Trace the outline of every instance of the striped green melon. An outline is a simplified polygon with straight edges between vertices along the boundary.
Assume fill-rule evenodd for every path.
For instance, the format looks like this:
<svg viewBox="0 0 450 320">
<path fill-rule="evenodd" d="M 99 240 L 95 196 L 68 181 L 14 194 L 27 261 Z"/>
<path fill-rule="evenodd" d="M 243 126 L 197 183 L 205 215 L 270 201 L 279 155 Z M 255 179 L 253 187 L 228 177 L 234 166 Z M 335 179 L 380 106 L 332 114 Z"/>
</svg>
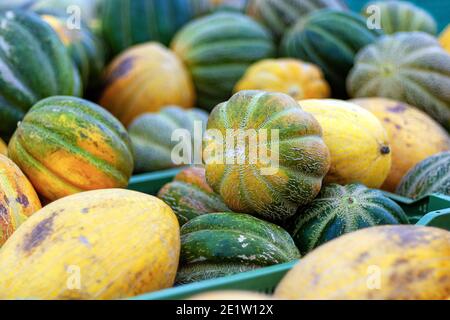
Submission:
<svg viewBox="0 0 450 320">
<path fill-rule="evenodd" d="M 381 191 L 368 188 L 361 184 L 352 184 L 344 186 L 336 184 L 331 184 L 324 187 L 318 197 L 311 204 L 299 208 L 296 218 L 291 227 L 291 234 L 297 246 L 302 254 L 305 254 L 324 243 L 347 233 L 353 232 L 360 229 L 379 225 L 396 224 L 407 224 L 408 220 L 406 215 L 402 208 L 392 200 L 385 196 Z"/>
<path fill-rule="evenodd" d="M 81 88 L 80 77 L 65 48 L 52 28 L 35 14 L 22 11 L 0 11 L 0 117 L 1 121 L 0 130 L 0 136 L 6 138 L 10 136 L 17 126 L 17 122 L 21 120 L 27 111 L 38 101 L 46 97 L 56 95 L 80 95 Z"/>
<path fill-rule="evenodd" d="M 114 54 L 118 54 L 133 45 L 146 42 L 155 41 L 168 45 L 176 32 L 194 16 L 194 9 L 189 0 L 109 0 L 103 2 L 102 15 L 102 21 L 104 38 L 111 48 Z"/>
<path fill-rule="evenodd" d="M 339 0 L 248 0 L 247 13 L 268 27 L 278 39 L 293 25 L 299 20 L 303 18 L 308 14 L 314 11 L 326 8 L 341 10 L 346 10 L 347 7 L 343 1 Z"/>
<path fill-rule="evenodd" d="M 374 14 L 379 12 L 379 16 L 382 29 L 387 34 L 392 34 L 398 32 L 417 31 L 421 31 L 429 33 L 433 35 L 437 34 L 437 24 L 433 17 L 426 11 L 410 2 L 404 1 L 375 1 L 367 4 L 361 13 L 367 17 L 372 17 Z"/>
<path fill-rule="evenodd" d="M 447 195 L 450 195 L 450 152 L 443 152 L 430 157 L 424 160 L 418 164 L 407 173 L 398 186 L 396 193 L 406 197 L 416 199 L 434 193 L 439 193 Z"/>
<path fill-rule="evenodd" d="M 72 29 L 67 26 L 67 16 L 47 13 L 41 13 L 41 17 L 48 23 L 49 23 L 59 36 L 61 40 L 68 50 L 72 58 L 80 73 L 85 89 L 89 87 L 92 88 L 98 85 L 99 80 L 105 64 L 105 52 L 102 41 L 95 35 L 92 32 L 86 24 L 80 23 L 80 29 Z"/>
<path fill-rule="evenodd" d="M 194 126 L 196 123 L 201 135 L 205 128 L 208 116 L 205 111 L 198 109 L 191 109 L 187 110 L 177 106 L 168 106 L 156 113 L 144 113 L 133 121 L 128 129 L 134 150 L 135 158 L 135 172 L 149 172 L 184 165 L 191 164 L 192 156 L 183 163 L 176 163 L 172 157 L 172 152 L 177 145 L 180 145 L 181 139 L 178 135 L 172 141 L 172 135 L 176 129 L 184 129 L 191 139 L 193 148 L 194 131 Z M 182 150 L 175 155 L 183 155 Z"/>
<path fill-rule="evenodd" d="M 316 64 L 321 68 L 332 88 L 334 97 L 346 97 L 345 81 L 348 74 L 354 63 L 355 57 L 359 50 L 365 46 L 375 41 L 381 33 L 381 31 L 368 29 L 365 19 L 356 13 L 339 11 L 330 9 L 323 9 L 312 13 L 300 21 L 286 33 L 282 41 L 281 48 L 283 55 L 298 58 L 302 60 Z"/>
<path fill-rule="evenodd" d="M 205 174 L 205 169 L 202 167 L 191 167 L 182 171 L 175 177 L 173 181 L 165 185 L 158 193 L 158 197 L 171 207 L 178 219 L 180 225 L 184 224 L 190 220 L 200 215 L 209 213 L 220 212 L 226 212 L 230 211 L 220 196 L 213 191 L 206 181 Z"/>
<path fill-rule="evenodd" d="M 230 275 L 258 268 L 292 261 L 299 258 L 300 254 L 288 232 L 278 226 L 253 217 L 248 215 L 236 213 L 214 213 L 200 216 L 190 221 L 181 228 L 181 246 L 180 265 L 177 276 L 176 283 L 183 284 Z"/>
<path fill-rule="evenodd" d="M 125 129 L 117 119 L 102 107 L 83 99 L 66 96 L 53 96 L 40 101 L 31 108 L 19 125 L 10 141 L 8 148 L 8 156 L 21 168 L 40 195 L 51 201 L 77 193 L 90 190 L 114 188 L 125 188 L 133 171 L 133 158 L 130 139 Z"/>
<path fill-rule="evenodd" d="M 384 97 L 405 102 L 421 109 L 450 130 L 450 56 L 439 44 L 436 38 L 422 32 L 406 32 L 382 37 L 378 42 L 363 49 L 357 56 L 355 64 L 347 80 L 348 93 L 354 98 L 367 97 Z"/>
<path fill-rule="evenodd" d="M 186 25 L 176 36 L 171 46 L 175 53 L 184 61 L 192 76 L 198 96 L 198 106 L 210 110 L 220 103 L 227 100 L 232 94 L 233 88 L 243 75 L 248 67 L 256 61 L 274 56 L 276 51 L 270 32 L 247 16 L 236 12 L 219 12 L 195 20 Z"/>
<path fill-rule="evenodd" d="M 262 91 L 240 91 L 228 101 L 219 105 L 212 111 L 208 123 L 204 146 L 204 158 L 207 182 L 216 192 L 220 194 L 229 208 L 236 212 L 253 214 L 272 221 L 283 221 L 294 215 L 298 206 L 307 204 L 313 200 L 321 189 L 322 181 L 330 166 L 330 158 L 329 151 L 322 138 L 322 130 L 317 120 L 310 114 L 302 110 L 298 103 L 288 95 L 280 93 L 270 93 Z M 227 136 L 235 141 L 234 145 L 225 141 Z"/>
</svg>

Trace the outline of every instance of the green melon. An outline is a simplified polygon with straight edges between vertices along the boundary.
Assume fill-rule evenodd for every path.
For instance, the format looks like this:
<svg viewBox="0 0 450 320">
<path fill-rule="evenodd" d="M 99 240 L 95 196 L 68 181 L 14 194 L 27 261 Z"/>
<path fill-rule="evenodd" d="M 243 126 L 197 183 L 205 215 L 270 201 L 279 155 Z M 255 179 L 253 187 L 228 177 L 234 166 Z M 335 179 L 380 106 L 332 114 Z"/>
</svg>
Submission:
<svg viewBox="0 0 450 320">
<path fill-rule="evenodd" d="M 314 11 L 326 8 L 340 10 L 346 10 L 347 8 L 344 2 L 340 0 L 248 0 L 247 13 L 268 27 L 278 39 L 293 25 L 299 20 L 303 18 L 308 14 Z"/>
<path fill-rule="evenodd" d="M 118 54 L 133 45 L 146 42 L 155 41 L 168 45 L 176 32 L 194 16 L 194 11 L 195 7 L 191 5 L 190 1 L 186 0 L 110 0 L 104 1 L 102 11 L 102 21 L 104 38 L 110 46 L 114 54 Z"/>
<path fill-rule="evenodd" d="M 224 200 L 228 207 L 234 211 L 257 215 L 270 221 L 283 221 L 294 215 L 298 207 L 312 201 L 320 191 L 323 179 L 331 165 L 329 151 L 322 138 L 322 130 L 317 120 L 310 114 L 304 111 L 294 99 L 285 94 L 260 91 L 240 91 L 228 101 L 219 105 L 212 111 L 208 123 L 204 146 L 204 159 L 206 170 L 206 177 L 209 184 Z M 226 142 L 228 133 L 233 134 L 234 145 Z M 239 139 L 239 135 L 244 138 L 246 134 L 259 140 Z M 218 131 L 222 136 L 214 134 Z"/>
<path fill-rule="evenodd" d="M 300 254 L 288 232 L 276 225 L 258 219 L 248 215 L 235 213 L 214 213 L 200 216 L 190 221 L 181 228 L 181 250 L 180 263 L 176 283 L 183 284 L 230 275 L 266 266 L 288 262 L 298 259 Z"/>
<path fill-rule="evenodd" d="M 220 103 L 227 100 L 231 96 L 234 87 L 251 64 L 262 59 L 273 57 L 276 51 L 270 32 L 252 19 L 238 12 L 219 12 L 195 20 L 186 25 L 175 37 L 170 48 L 184 61 L 192 76 L 197 93 L 199 106 L 206 109 L 210 110 Z"/>
<path fill-rule="evenodd" d="M 398 186 L 396 193 L 409 198 L 417 199 L 430 194 L 437 193 L 448 195 L 450 195 L 450 152 L 443 152 L 430 157 L 424 160 L 418 164 L 407 173 Z"/>
<path fill-rule="evenodd" d="M 437 39 L 423 32 L 402 32 L 382 37 L 379 41 L 363 49 L 358 55 L 354 66 L 347 80 L 348 93 L 354 98 L 367 97 L 384 97 L 405 102 L 421 109 L 450 130 L 450 56 L 439 44 Z"/>
<path fill-rule="evenodd" d="M 208 116 L 205 111 L 198 109 L 191 109 L 187 110 L 177 106 L 169 106 L 156 113 L 146 113 L 141 115 L 132 122 L 128 129 L 134 150 L 135 156 L 135 172 L 149 172 L 184 165 L 191 164 L 192 157 L 190 157 L 186 163 L 174 163 L 172 157 L 172 152 L 176 146 L 180 144 L 180 141 L 176 139 L 172 140 L 172 135 L 176 129 L 185 129 L 190 136 L 192 143 L 194 138 L 194 127 L 195 123 L 199 124 L 201 130 L 200 135 L 204 132 Z"/>
<path fill-rule="evenodd" d="M 206 181 L 205 174 L 205 169 L 202 167 L 191 167 L 182 171 L 175 177 L 174 181 L 167 184 L 158 192 L 158 197 L 171 207 L 178 219 L 181 226 L 190 220 L 202 214 L 218 212 L 226 212 L 230 211 L 220 196 L 213 191 Z"/>
<path fill-rule="evenodd" d="M 353 232 L 360 229 L 379 225 L 396 224 L 407 224 L 408 220 L 406 215 L 401 207 L 378 190 L 368 188 L 361 184 L 352 184 L 344 186 L 336 184 L 331 184 L 324 187 L 319 195 L 313 202 L 306 206 L 300 207 L 297 213 L 297 217 L 290 228 L 292 236 L 301 253 L 305 254 L 324 243 L 347 233 Z"/>
<path fill-rule="evenodd" d="M 414 31 L 422 31 L 434 35 L 437 33 L 437 24 L 433 17 L 426 11 L 409 2 L 403 1 L 375 1 L 367 4 L 361 13 L 367 17 L 370 17 L 374 15 L 373 5 L 377 7 L 379 11 L 381 20 L 380 21 L 383 31 L 387 34 L 392 34 L 397 32 Z"/>
<path fill-rule="evenodd" d="M 89 87 L 91 88 L 96 87 L 99 83 L 100 77 L 105 64 L 105 52 L 102 41 L 92 32 L 86 24 L 80 23 L 80 29 L 69 29 L 66 23 L 68 16 L 61 14 L 60 15 L 47 13 L 44 11 L 40 13 L 42 18 L 48 23 L 49 23 L 59 36 L 61 40 L 68 50 L 72 58 L 80 73 L 83 84 L 85 89 Z"/>
<path fill-rule="evenodd" d="M 382 32 L 378 30 L 369 30 L 363 17 L 355 13 L 349 12 L 345 12 L 329 9 L 323 9 L 310 14 L 300 21 L 286 33 L 282 41 L 281 48 L 282 54 L 289 57 L 293 57 L 316 64 L 321 68 L 332 88 L 334 97 L 346 97 L 345 80 L 354 63 L 355 57 L 359 50 L 365 46 L 374 42 Z"/>
<path fill-rule="evenodd" d="M 43 21 L 36 14 L 17 10 L 0 12 L 0 109 L 0 136 L 5 138 L 9 137 L 25 114 L 35 103 L 44 98 L 56 95 L 67 95 L 78 96 L 81 92 L 80 77 L 68 53 L 56 34 L 48 24 Z"/>
</svg>

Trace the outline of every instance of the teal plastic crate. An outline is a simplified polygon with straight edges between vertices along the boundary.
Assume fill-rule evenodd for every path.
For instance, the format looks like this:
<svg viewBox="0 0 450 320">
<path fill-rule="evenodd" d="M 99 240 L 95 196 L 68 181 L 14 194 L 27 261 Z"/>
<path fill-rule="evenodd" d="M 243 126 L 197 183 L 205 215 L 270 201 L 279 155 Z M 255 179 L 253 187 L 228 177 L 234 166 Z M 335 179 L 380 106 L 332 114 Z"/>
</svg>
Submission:
<svg viewBox="0 0 450 320">
<path fill-rule="evenodd" d="M 152 195 L 156 195 L 161 188 L 167 183 L 171 182 L 173 179 L 183 168 L 175 168 L 159 171 L 135 175 L 131 178 L 129 184 L 128 189 L 141 192 Z"/>
<path fill-rule="evenodd" d="M 406 0 L 428 11 L 435 19 L 438 24 L 438 30 L 442 31 L 450 21 L 450 15 L 449 17 L 450 9 L 450 0 Z M 359 13 L 362 9 L 367 3 L 373 1 L 367 0 L 345 0 L 351 9 Z"/>
<path fill-rule="evenodd" d="M 245 290 L 263 293 L 272 293 L 276 286 L 285 274 L 294 266 L 297 261 L 288 263 L 277 265 L 231 276 L 208 280 L 172 288 L 152 293 L 142 295 L 134 298 L 138 300 L 172 300 L 185 299 L 197 294 L 211 291 L 222 290 Z M 408 216 L 411 222 L 417 225 L 437 227 L 450 231 L 450 197 L 445 195 L 435 194 L 416 200 L 406 198 L 390 193 L 384 193 L 399 204 L 404 210 Z"/>
</svg>

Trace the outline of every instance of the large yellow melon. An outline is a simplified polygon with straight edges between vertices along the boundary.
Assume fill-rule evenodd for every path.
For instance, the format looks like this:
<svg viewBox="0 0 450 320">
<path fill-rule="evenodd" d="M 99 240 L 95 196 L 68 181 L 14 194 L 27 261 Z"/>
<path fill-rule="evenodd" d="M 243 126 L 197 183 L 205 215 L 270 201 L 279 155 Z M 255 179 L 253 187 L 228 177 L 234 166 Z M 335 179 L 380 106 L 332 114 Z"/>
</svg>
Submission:
<svg viewBox="0 0 450 320">
<path fill-rule="evenodd" d="M 446 299 L 450 293 L 450 232 L 441 229 L 417 226 L 399 225 L 397 226 L 384 226 L 365 229 L 345 235 L 325 244 L 304 257 L 282 280 L 275 291 L 275 297 L 282 299 L 389 299 Z"/>
<path fill-rule="evenodd" d="M 188 72 L 180 59 L 173 53 L 162 45 L 155 42 L 151 42 L 131 47 L 115 58 L 107 68 L 105 78 L 105 87 L 100 100 L 100 104 L 116 116 L 126 127 L 139 115 L 146 112 L 157 112 L 163 107 L 169 105 L 175 105 L 188 108 L 193 106 L 195 99 L 194 85 Z"/>
<path fill-rule="evenodd" d="M 405 174 L 418 163 L 432 155 L 445 151 L 450 150 L 450 137 L 446 131 L 435 121 L 425 113 L 416 108 L 402 102 L 384 98 L 363 98 L 350 101 L 359 105 L 374 114 L 380 121 L 387 132 L 389 137 L 392 154 L 392 165 L 390 173 L 381 188 L 391 192 L 395 192 L 397 186 Z"/>
<path fill-rule="evenodd" d="M 373 114 L 355 104 L 339 100 L 329 99 L 312 99 L 298 101 L 302 108 L 313 115 L 319 122 L 323 130 L 323 136 L 331 155 L 331 167 L 325 179 L 325 183 L 336 183 L 340 184 L 361 183 L 371 188 L 378 188 L 383 184 L 389 172 L 391 165 L 391 152 L 387 134 L 380 122 Z"/>
<path fill-rule="evenodd" d="M 1 138 L 0 139 L 0 154 L 7 155 L 7 146 Z"/>
<path fill-rule="evenodd" d="M 190 297 L 189 300 L 247 300 L 268 300 L 273 299 L 269 296 L 264 294 L 253 292 L 248 291 L 232 290 L 224 291 L 215 291 L 203 293 Z"/>
<path fill-rule="evenodd" d="M 0 251 L 0 299 L 112 299 L 129 297 L 173 286 L 179 259 L 180 245 L 179 226 L 176 217 L 168 205 L 155 197 L 137 192 L 121 189 L 91 191 L 77 194 L 55 201 L 33 215 L 13 234 Z"/>
<path fill-rule="evenodd" d="M 12 160 L 0 154 L 0 248 L 4 243 L 26 219 L 41 208 L 41 203 L 33 187 L 27 178 L 22 172 L 18 166 L 14 164 Z"/>
</svg>

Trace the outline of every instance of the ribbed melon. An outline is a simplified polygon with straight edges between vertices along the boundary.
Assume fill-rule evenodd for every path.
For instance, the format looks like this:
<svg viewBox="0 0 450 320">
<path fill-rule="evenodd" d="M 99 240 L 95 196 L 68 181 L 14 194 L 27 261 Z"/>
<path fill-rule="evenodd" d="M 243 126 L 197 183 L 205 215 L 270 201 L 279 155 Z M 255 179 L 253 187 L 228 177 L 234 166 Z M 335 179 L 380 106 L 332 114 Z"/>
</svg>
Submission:
<svg viewBox="0 0 450 320">
<path fill-rule="evenodd" d="M 281 47 L 282 54 L 289 57 L 294 57 L 318 65 L 322 70 L 331 86 L 334 97 L 346 97 L 345 82 L 346 78 L 354 63 L 355 57 L 359 50 L 365 46 L 376 41 L 381 32 L 375 29 L 368 29 L 366 22 L 361 16 L 355 13 L 327 9 L 323 9 L 310 14 L 293 26 L 285 35 L 282 42 Z"/>
<path fill-rule="evenodd" d="M 81 75 L 82 82 L 85 88 L 93 87 L 99 84 L 100 77 L 104 67 L 105 61 L 105 51 L 103 47 L 103 42 L 83 23 L 82 22 L 79 29 L 69 29 L 66 23 L 68 17 L 46 14 L 42 14 L 42 18 L 56 31 L 60 39 L 68 50 Z"/>
<path fill-rule="evenodd" d="M 178 218 L 180 225 L 184 224 L 190 220 L 200 215 L 217 212 L 226 212 L 230 211 L 220 196 L 213 191 L 206 181 L 205 174 L 205 169 L 202 167 L 191 167 L 182 171 L 175 177 L 173 181 L 165 185 L 158 193 L 158 197 L 170 206 Z"/>
<path fill-rule="evenodd" d="M 17 166 L 8 158 L 0 154 L 0 249 L 5 242 L 27 218 L 40 209 L 41 209 L 41 203 L 33 187 L 27 178 Z"/>
<path fill-rule="evenodd" d="M 269 220 L 285 220 L 294 215 L 298 206 L 311 202 L 320 191 L 323 179 L 329 169 L 330 161 L 329 151 L 322 137 L 322 130 L 317 120 L 310 114 L 302 110 L 298 103 L 289 96 L 281 93 L 270 93 L 262 91 L 240 91 L 228 101 L 217 106 L 212 112 L 210 116 L 204 141 L 204 158 L 207 182 L 216 192 L 220 194 L 229 208 L 236 212 L 253 214 Z M 226 142 L 227 131 L 233 133 L 231 137 L 236 143 L 232 144 Z M 246 134 L 258 140 L 242 139 Z"/>
<path fill-rule="evenodd" d="M 97 105 L 88 101 L 73 97 L 55 96 L 43 100 L 32 107 L 20 124 L 9 144 L 8 155 L 22 170 L 27 176 L 40 194 L 49 200 L 55 200 L 76 193 L 89 190 L 126 187 L 133 170 L 133 158 L 130 140 L 127 132 L 120 122 L 104 109 Z"/>
<path fill-rule="evenodd" d="M 297 100 L 317 98 L 328 98 L 330 94 L 330 87 L 324 78 L 320 69 L 315 65 L 295 59 L 266 59 L 257 62 L 249 67 L 243 76 L 236 85 L 234 91 L 237 92 L 243 90 L 262 90 L 272 92 L 279 92 L 287 94 Z"/>
<path fill-rule="evenodd" d="M 178 271 L 176 280 L 177 284 L 189 283 L 238 273 L 258 268 L 295 260 L 301 256 L 288 232 L 278 226 L 245 214 L 231 213 L 214 213 L 200 216 L 190 221 L 181 228 L 181 246 L 180 267 Z"/>
<path fill-rule="evenodd" d="M 441 193 L 446 195 L 450 195 L 450 152 L 443 152 L 430 157 L 422 161 L 409 171 L 402 180 L 397 189 L 397 193 L 403 196 L 415 199 L 434 193 Z"/>
<path fill-rule="evenodd" d="M 66 49 L 50 26 L 34 13 L 15 10 L 0 12 L 0 37 L 1 41 L 0 52 L 0 118 L 2 122 L 0 128 L 0 136 L 8 138 L 15 130 L 17 123 L 34 104 L 40 100 L 49 96 L 60 95 L 80 95 L 81 89 L 80 77 Z"/>
<path fill-rule="evenodd" d="M 375 14 L 371 8 L 376 7 L 379 13 L 380 22 L 383 30 L 386 34 L 392 34 L 398 32 L 421 31 L 426 32 L 430 34 L 435 35 L 437 31 L 437 24 L 433 16 L 423 9 L 410 2 L 404 1 L 373 1 L 375 2 L 370 2 L 362 9 L 362 14 L 368 18 Z"/>
<path fill-rule="evenodd" d="M 450 130 L 450 95 L 448 94 L 450 86 L 450 56 L 439 44 L 436 38 L 422 32 L 404 32 L 382 37 L 378 42 L 363 49 L 358 55 L 354 66 L 347 80 L 349 94 L 353 97 L 385 97 L 405 102 L 423 110 L 449 130 Z"/>
<path fill-rule="evenodd" d="M 335 184 L 331 184 L 324 187 L 318 197 L 311 204 L 299 208 L 296 219 L 291 226 L 292 230 L 291 234 L 298 248 L 303 255 L 311 251 L 315 248 L 333 239 L 354 231 L 365 228 L 379 225 L 402 224 L 408 224 L 408 219 L 402 208 L 396 203 L 384 195 L 381 191 L 368 188 L 360 184 L 352 184 L 344 186 Z"/>
<path fill-rule="evenodd" d="M 340 0 L 248 0 L 247 13 L 248 14 L 268 27 L 278 39 L 293 25 L 298 21 L 305 18 L 304 17 L 308 14 L 314 11 L 326 8 L 340 10 L 346 10 L 347 8 L 344 2 Z"/>
<path fill-rule="evenodd" d="M 210 110 L 220 103 L 230 98 L 233 88 L 251 64 L 262 59 L 273 57 L 276 51 L 270 32 L 258 23 L 247 16 L 237 12 L 218 12 L 192 21 L 177 33 L 171 45 L 172 49 L 184 62 L 191 74 L 196 88 L 198 99 L 198 106 Z"/>
<path fill-rule="evenodd" d="M 202 153 L 200 149 L 195 150 L 194 138 L 196 133 L 195 129 L 197 126 L 201 138 L 208 120 L 208 115 L 205 111 L 198 109 L 193 109 L 185 110 L 176 106 L 168 106 L 156 113 L 145 113 L 135 119 L 130 125 L 128 129 L 134 150 L 135 158 L 135 172 L 149 172 L 184 165 L 192 164 L 194 160 L 193 151 Z M 172 153 L 176 147 L 185 140 L 179 140 L 179 136 L 172 140 L 172 135 L 177 131 L 181 134 L 189 134 L 188 138 L 192 147 L 191 157 L 184 158 L 181 151 L 174 154 L 184 163 L 176 163 Z M 198 145 L 201 149 L 201 140 Z"/>
</svg>

